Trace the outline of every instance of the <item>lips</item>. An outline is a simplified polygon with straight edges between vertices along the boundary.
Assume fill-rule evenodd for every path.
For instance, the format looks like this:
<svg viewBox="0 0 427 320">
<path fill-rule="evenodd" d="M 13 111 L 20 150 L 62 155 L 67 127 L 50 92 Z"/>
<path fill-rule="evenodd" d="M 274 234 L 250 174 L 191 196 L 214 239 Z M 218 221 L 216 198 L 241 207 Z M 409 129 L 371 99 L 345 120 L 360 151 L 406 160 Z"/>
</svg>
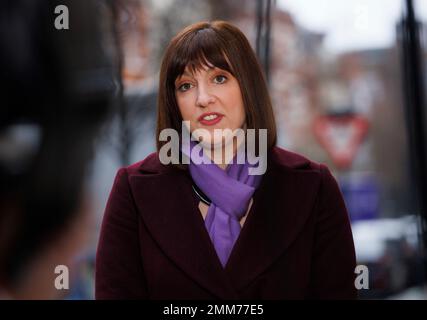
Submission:
<svg viewBox="0 0 427 320">
<path fill-rule="evenodd" d="M 201 124 L 209 126 L 214 125 L 220 121 L 223 117 L 223 115 L 219 113 L 213 112 L 211 113 L 205 113 L 201 115 L 198 119 L 198 120 Z"/>
</svg>

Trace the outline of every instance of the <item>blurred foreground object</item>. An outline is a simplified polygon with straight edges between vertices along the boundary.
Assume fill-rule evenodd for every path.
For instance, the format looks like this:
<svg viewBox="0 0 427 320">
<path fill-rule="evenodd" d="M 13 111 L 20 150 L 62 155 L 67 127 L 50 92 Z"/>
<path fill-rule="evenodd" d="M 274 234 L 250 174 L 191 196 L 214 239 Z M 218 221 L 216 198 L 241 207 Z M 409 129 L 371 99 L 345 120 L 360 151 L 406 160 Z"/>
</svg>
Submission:
<svg viewBox="0 0 427 320">
<path fill-rule="evenodd" d="M 427 147 L 427 129 L 426 127 L 427 119 L 424 88 L 422 52 L 422 45 L 421 38 L 423 35 L 422 24 L 418 21 L 416 17 L 412 0 L 405 0 L 405 13 L 398 27 L 398 38 L 401 45 L 401 57 L 403 80 L 403 88 L 404 92 L 406 117 L 408 131 L 410 156 L 413 182 L 416 193 L 414 199 L 421 219 L 420 220 L 422 240 L 422 248 L 424 263 L 424 284 L 427 278 L 427 257 L 426 253 L 427 247 Z"/>
<path fill-rule="evenodd" d="M 60 265 L 70 266 L 74 254 L 84 242 L 89 215 L 88 203 L 83 188 L 86 169 L 93 152 L 94 139 L 111 112 L 118 80 L 117 55 L 114 39 L 111 7 L 107 1 L 3 0 L 0 4 L 0 122 L 0 298 L 52 298 L 61 294 L 55 287 L 55 266 Z M 69 30 L 59 30 L 55 29 L 55 7 L 65 5 L 69 11 Z"/>
</svg>

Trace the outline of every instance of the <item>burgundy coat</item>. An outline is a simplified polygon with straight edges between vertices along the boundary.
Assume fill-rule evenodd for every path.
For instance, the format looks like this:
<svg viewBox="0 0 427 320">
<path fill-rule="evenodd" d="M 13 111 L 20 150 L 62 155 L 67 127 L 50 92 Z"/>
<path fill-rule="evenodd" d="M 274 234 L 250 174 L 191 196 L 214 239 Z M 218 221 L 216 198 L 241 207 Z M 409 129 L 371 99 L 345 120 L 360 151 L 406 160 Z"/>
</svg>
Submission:
<svg viewBox="0 0 427 320">
<path fill-rule="evenodd" d="M 348 216 L 339 187 L 327 167 L 309 160 L 297 154 L 275 147 L 269 152 L 267 171 L 253 197 L 253 204 L 225 268 L 221 266 L 204 224 L 203 218 L 198 208 L 198 202 L 193 193 L 191 177 L 186 171 L 162 165 L 154 152 L 144 160 L 118 171 L 106 208 L 97 251 L 95 295 L 97 299 L 302 299 L 306 298 L 325 299 L 351 299 L 358 296 L 354 285 L 355 254 L 353 240 Z"/>
</svg>

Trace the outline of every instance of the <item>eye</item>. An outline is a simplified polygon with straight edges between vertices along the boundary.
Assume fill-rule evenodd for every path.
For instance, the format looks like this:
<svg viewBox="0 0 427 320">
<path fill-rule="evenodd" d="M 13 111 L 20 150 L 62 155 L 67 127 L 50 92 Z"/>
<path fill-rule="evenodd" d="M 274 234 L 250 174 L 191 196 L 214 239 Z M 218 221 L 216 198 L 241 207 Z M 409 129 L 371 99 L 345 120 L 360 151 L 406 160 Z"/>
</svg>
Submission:
<svg viewBox="0 0 427 320">
<path fill-rule="evenodd" d="M 183 92 L 187 91 L 191 88 L 191 84 L 189 83 L 185 83 L 181 85 L 178 88 L 179 91 Z"/>
<path fill-rule="evenodd" d="M 216 77 L 215 75 L 214 81 L 215 83 L 220 84 L 224 83 L 227 79 L 227 77 L 223 75 L 217 75 Z"/>
</svg>

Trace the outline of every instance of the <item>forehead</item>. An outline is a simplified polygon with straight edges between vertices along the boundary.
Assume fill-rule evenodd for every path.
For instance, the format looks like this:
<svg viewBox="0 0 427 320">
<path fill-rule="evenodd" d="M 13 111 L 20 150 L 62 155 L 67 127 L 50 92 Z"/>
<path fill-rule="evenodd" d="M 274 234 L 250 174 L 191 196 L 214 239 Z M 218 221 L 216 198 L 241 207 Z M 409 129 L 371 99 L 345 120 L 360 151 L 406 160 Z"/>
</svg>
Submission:
<svg viewBox="0 0 427 320">
<path fill-rule="evenodd" d="M 224 70 L 234 75 L 231 64 L 229 60 L 225 55 L 225 53 L 210 55 L 204 54 L 203 52 L 199 52 L 196 56 L 176 57 L 171 65 L 168 73 L 169 73 L 170 80 L 175 80 L 183 76 L 193 76 L 200 72 L 212 72 L 219 69 Z"/>
<path fill-rule="evenodd" d="M 206 72 L 208 74 L 222 69 L 212 65 L 208 65 L 210 66 L 203 66 L 194 70 L 195 69 L 192 69 L 188 66 L 186 66 L 183 73 L 176 78 L 180 78 L 186 76 L 193 77 L 194 75 Z"/>
<path fill-rule="evenodd" d="M 208 59 L 203 57 L 196 60 L 191 60 L 181 67 L 176 77 L 184 76 L 182 75 L 187 75 L 191 76 L 203 72 L 207 72 L 209 73 L 218 70 L 225 70 L 233 73 L 228 60 L 225 56 L 220 59 Z"/>
</svg>

